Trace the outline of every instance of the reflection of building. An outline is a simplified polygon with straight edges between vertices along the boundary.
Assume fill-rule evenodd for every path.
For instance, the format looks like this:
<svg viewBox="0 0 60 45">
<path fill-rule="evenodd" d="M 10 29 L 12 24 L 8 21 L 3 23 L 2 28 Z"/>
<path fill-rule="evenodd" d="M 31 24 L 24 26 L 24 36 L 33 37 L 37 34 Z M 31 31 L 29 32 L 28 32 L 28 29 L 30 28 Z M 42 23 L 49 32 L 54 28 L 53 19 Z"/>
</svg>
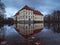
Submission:
<svg viewBox="0 0 60 45">
<path fill-rule="evenodd" d="M 35 34 L 41 31 L 43 27 L 43 23 L 31 24 L 32 25 L 26 24 L 20 24 L 18 23 L 16 28 L 19 33 L 25 36 L 29 36 L 30 35 Z"/>
<path fill-rule="evenodd" d="M 37 10 L 35 10 L 27 6 L 25 6 L 15 14 L 14 19 L 14 21 L 15 19 L 17 23 L 18 22 L 22 23 L 20 22 L 24 23 L 27 22 L 25 23 L 30 23 L 28 22 L 32 23 L 34 21 L 41 21 L 42 23 L 43 19 L 43 15 Z M 23 22 L 23 21 L 24 21 L 25 22 Z"/>
</svg>

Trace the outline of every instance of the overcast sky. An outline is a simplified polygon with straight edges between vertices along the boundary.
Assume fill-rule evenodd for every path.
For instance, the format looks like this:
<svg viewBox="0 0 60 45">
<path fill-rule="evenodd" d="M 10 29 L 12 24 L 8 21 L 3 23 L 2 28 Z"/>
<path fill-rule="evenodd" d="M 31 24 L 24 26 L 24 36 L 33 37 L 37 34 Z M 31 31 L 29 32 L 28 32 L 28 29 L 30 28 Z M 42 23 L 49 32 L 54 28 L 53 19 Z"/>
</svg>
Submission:
<svg viewBox="0 0 60 45">
<path fill-rule="evenodd" d="M 60 0 L 2 0 L 3 4 L 4 3 L 6 7 L 5 10 L 6 8 L 6 13 L 8 17 L 12 16 L 19 10 L 24 6 L 27 5 L 31 7 L 37 9 L 35 10 L 39 10 L 42 14 L 45 14 L 43 15 L 50 13 L 54 10 L 60 10 Z"/>
</svg>

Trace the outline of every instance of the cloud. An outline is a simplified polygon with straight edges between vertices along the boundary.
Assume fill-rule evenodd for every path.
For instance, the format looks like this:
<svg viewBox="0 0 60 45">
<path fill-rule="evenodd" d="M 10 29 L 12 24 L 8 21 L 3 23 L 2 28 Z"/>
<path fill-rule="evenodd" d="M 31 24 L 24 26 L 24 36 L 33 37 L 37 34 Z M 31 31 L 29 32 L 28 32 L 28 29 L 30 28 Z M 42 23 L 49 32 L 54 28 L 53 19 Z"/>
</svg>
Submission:
<svg viewBox="0 0 60 45">
<path fill-rule="evenodd" d="M 6 6 L 7 8 L 10 7 L 17 8 L 15 9 L 20 10 L 24 5 L 27 5 L 31 7 L 36 9 L 37 10 L 38 10 L 44 14 L 47 14 L 54 10 L 60 10 L 60 0 L 2 0 L 2 1 Z M 7 11 L 9 10 L 5 10 Z M 17 10 L 13 10 L 15 11 Z"/>
<path fill-rule="evenodd" d="M 6 13 L 7 17 L 13 16 L 17 11 L 17 9 L 13 7 L 10 7 L 6 8 Z"/>
</svg>

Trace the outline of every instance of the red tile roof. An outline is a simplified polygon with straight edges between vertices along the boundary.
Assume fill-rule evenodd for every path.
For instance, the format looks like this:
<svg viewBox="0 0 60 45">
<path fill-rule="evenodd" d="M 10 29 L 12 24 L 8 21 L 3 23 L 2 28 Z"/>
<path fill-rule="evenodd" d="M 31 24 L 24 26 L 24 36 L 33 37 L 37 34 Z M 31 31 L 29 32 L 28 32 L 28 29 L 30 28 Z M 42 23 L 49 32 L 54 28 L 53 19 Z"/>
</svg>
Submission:
<svg viewBox="0 0 60 45">
<path fill-rule="evenodd" d="M 14 15 L 19 15 L 19 10 L 18 12 Z"/>
<path fill-rule="evenodd" d="M 20 13 L 18 12 L 24 9 L 28 10 L 32 10 L 34 14 L 41 15 L 42 15 L 41 12 L 40 12 L 37 10 L 35 10 L 31 8 L 26 5 L 27 6 L 25 6 L 14 15 L 18 15 Z"/>
<path fill-rule="evenodd" d="M 33 9 L 27 6 L 27 5 L 25 6 L 20 10 L 26 9 L 27 10 L 32 10 L 33 12 Z"/>
<path fill-rule="evenodd" d="M 38 10 L 34 10 L 34 12 L 33 13 L 38 15 L 42 15 Z"/>
</svg>

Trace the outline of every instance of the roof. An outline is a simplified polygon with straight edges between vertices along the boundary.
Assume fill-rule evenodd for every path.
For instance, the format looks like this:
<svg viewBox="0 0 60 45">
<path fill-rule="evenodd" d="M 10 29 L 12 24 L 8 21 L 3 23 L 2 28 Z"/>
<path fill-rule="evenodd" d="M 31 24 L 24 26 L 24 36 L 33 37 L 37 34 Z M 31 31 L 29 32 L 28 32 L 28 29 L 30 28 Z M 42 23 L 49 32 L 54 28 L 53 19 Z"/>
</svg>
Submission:
<svg viewBox="0 0 60 45">
<path fill-rule="evenodd" d="M 15 15 L 18 15 L 20 13 L 18 12 L 24 9 L 28 10 L 32 10 L 34 14 L 41 15 L 43 14 L 37 10 L 35 10 L 26 5 L 22 8 L 22 9 L 18 11 Z"/>
<path fill-rule="evenodd" d="M 14 15 L 18 15 L 19 14 L 19 10 L 18 12 Z"/>
<path fill-rule="evenodd" d="M 39 10 L 34 10 L 34 14 L 41 15 L 42 15 L 41 12 L 37 11 Z"/>
<path fill-rule="evenodd" d="M 26 9 L 27 10 L 32 10 L 33 12 L 33 9 L 26 5 L 20 10 Z"/>
</svg>

